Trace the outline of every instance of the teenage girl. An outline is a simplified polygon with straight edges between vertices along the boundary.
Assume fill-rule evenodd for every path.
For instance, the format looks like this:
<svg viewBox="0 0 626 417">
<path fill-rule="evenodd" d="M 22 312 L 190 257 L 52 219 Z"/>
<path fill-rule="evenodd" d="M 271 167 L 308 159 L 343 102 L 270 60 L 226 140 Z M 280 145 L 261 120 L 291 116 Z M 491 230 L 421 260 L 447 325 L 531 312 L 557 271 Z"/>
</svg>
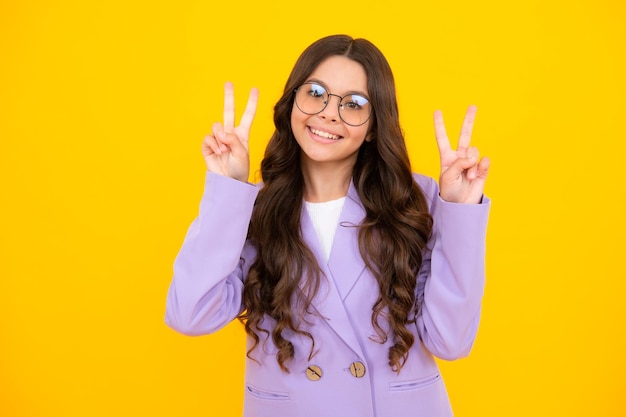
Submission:
<svg viewBox="0 0 626 417">
<path fill-rule="evenodd" d="M 174 266 L 174 276 L 167 299 L 166 323 L 183 334 L 200 335 L 215 332 L 238 317 L 244 324 L 248 336 L 244 412 L 245 417 L 367 417 L 452 416 L 450 403 L 434 357 L 452 360 L 469 354 L 478 329 L 484 283 L 485 235 L 490 202 L 482 193 L 490 162 L 469 145 L 476 108 L 468 108 L 456 150 L 451 148 L 440 111 L 433 116 L 441 163 L 439 182 L 412 172 L 399 120 L 393 74 L 383 54 L 369 41 L 341 35 L 323 38 L 310 45 L 297 60 L 274 112 L 275 129 L 261 164 L 262 184 L 248 184 L 249 168 L 248 140 L 259 93 L 253 88 L 240 123 L 236 126 L 232 83 L 225 84 L 224 123 L 216 123 L 202 145 L 208 171 L 198 218 L 191 225 Z"/>
</svg>

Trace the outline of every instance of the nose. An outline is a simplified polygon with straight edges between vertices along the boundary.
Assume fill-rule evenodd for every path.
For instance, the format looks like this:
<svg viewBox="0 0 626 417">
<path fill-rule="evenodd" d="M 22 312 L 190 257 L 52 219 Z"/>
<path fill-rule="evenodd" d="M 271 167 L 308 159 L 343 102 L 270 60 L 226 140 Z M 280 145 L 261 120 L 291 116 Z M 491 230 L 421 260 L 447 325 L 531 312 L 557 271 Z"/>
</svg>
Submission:
<svg viewBox="0 0 626 417">
<path fill-rule="evenodd" d="M 342 97 L 332 94 L 328 94 L 328 100 L 326 105 L 324 109 L 318 114 L 321 118 L 330 120 L 331 121 L 336 122 L 340 120 L 339 111 L 341 101 Z M 332 97 L 336 97 L 337 101 L 336 106 L 332 101 Z"/>
</svg>

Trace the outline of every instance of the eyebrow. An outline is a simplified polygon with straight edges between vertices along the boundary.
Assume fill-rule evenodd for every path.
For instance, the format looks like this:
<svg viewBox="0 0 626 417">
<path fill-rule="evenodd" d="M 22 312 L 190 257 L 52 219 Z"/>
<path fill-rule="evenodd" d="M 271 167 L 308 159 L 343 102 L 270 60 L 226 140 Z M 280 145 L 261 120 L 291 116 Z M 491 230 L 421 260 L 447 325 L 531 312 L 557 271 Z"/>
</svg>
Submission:
<svg viewBox="0 0 626 417">
<path fill-rule="evenodd" d="M 349 90 L 344 94 L 341 96 L 343 97 L 354 94 L 363 96 L 369 100 L 369 98 L 368 94 L 362 91 L 356 90 Z M 326 89 L 329 93 L 333 94 L 335 93 L 331 93 L 329 88 L 328 87 L 324 82 L 320 80 L 315 78 L 311 78 L 304 82 L 307 83 L 317 83 L 319 84 Z"/>
</svg>

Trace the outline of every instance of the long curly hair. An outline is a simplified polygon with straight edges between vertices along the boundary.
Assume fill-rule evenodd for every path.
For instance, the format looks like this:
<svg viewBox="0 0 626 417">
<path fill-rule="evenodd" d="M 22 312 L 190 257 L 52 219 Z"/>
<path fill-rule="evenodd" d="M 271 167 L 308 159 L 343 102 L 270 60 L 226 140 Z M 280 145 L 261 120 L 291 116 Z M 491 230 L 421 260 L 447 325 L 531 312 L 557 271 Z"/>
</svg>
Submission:
<svg viewBox="0 0 626 417">
<path fill-rule="evenodd" d="M 416 278 L 422 263 L 422 252 L 431 233 L 432 221 L 424 195 L 413 179 L 408 154 L 400 124 L 393 75 L 385 56 L 371 42 L 342 35 L 324 37 L 310 45 L 298 59 L 286 83 L 283 94 L 274 108 L 275 131 L 270 140 L 261 164 L 262 187 L 256 200 L 249 229 L 249 238 L 258 251 L 245 282 L 243 298 L 245 310 L 239 317 L 254 342 L 247 355 L 253 359 L 252 351 L 260 344 L 260 332 L 270 337 L 277 349 L 277 361 L 283 371 L 289 372 L 288 361 L 294 358 L 294 344 L 284 336 L 289 333 L 308 337 L 312 343 L 309 358 L 314 354 L 314 336 L 300 326 L 311 312 L 311 304 L 320 287 L 322 273 L 314 255 L 302 240 L 300 222 L 303 205 L 304 180 L 300 165 L 301 150 L 293 135 L 290 124 L 295 89 L 304 82 L 322 61 L 331 56 L 344 56 L 361 64 L 366 71 L 368 94 L 374 110 L 368 132 L 370 140 L 361 145 L 352 174 L 353 182 L 366 213 L 362 223 L 357 226 L 359 247 L 366 266 L 376 279 L 379 287 L 378 299 L 372 307 L 371 323 L 376 333 L 375 342 L 386 343 L 390 337 L 393 343 L 389 350 L 389 366 L 398 373 L 407 360 L 409 350 L 416 340 L 407 326 L 414 322 L 418 307 L 416 301 Z M 268 317 L 273 324 L 267 330 Z M 387 320 L 388 326 L 381 325 L 381 320 Z M 388 327 L 391 334 L 387 334 L 383 327 Z"/>
</svg>

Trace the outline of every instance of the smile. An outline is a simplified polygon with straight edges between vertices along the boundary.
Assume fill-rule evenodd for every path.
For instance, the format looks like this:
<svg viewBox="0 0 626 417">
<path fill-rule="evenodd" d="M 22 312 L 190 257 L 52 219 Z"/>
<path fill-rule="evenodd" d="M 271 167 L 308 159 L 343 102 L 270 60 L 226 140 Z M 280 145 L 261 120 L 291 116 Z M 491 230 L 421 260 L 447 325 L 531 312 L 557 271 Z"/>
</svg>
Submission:
<svg viewBox="0 0 626 417">
<path fill-rule="evenodd" d="M 318 130 L 313 128 L 309 128 L 312 133 L 323 138 L 329 139 L 332 140 L 338 140 L 342 138 L 342 136 L 335 135 L 330 133 Z"/>
</svg>

